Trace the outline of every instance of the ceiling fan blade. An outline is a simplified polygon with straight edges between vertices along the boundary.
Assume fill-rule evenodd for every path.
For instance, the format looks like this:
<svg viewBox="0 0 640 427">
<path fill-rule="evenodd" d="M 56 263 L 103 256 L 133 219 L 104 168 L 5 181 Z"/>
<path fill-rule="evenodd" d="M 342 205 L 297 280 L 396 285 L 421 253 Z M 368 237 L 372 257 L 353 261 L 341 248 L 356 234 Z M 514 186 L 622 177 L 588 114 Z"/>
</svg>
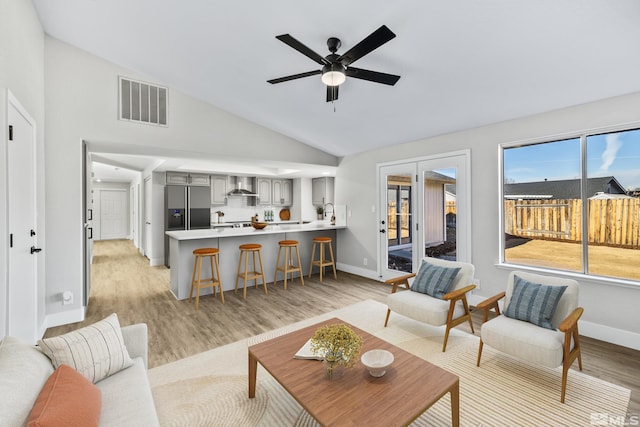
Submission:
<svg viewBox="0 0 640 427">
<path fill-rule="evenodd" d="M 352 67 L 348 67 L 346 70 L 346 75 L 350 77 L 366 80 L 374 82 L 393 86 L 400 78 L 400 76 L 379 72 L 373 71 Z"/>
<path fill-rule="evenodd" d="M 285 34 L 276 36 L 277 39 L 288 45 L 301 53 L 316 62 L 321 65 L 325 65 L 329 64 L 329 61 L 293 37 L 289 34 Z"/>
<path fill-rule="evenodd" d="M 339 86 L 327 86 L 327 91 L 326 102 L 330 102 L 338 99 L 338 92 Z"/>
<path fill-rule="evenodd" d="M 360 42 L 354 46 L 345 53 L 340 56 L 337 60 L 345 66 L 347 66 L 384 44 L 392 39 L 396 37 L 396 36 L 389 28 L 383 25 Z"/>
<path fill-rule="evenodd" d="M 316 71 L 311 71 L 297 74 L 283 77 L 269 80 L 267 82 L 272 83 L 270 84 L 275 84 L 292 80 L 306 77 L 320 74 L 323 72 L 320 70 L 314 70 Z"/>
</svg>

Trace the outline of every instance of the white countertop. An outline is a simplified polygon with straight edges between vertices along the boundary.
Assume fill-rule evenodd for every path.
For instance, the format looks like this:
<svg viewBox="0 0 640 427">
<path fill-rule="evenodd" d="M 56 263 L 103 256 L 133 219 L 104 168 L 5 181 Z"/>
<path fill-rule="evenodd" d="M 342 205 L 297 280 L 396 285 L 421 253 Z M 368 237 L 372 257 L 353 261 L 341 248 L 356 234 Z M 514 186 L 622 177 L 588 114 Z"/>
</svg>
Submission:
<svg viewBox="0 0 640 427">
<path fill-rule="evenodd" d="M 344 229 L 347 225 L 331 225 L 329 221 L 316 221 L 305 224 L 285 224 L 271 223 L 262 230 L 257 230 L 252 227 L 243 227 L 239 228 L 227 227 L 217 227 L 213 229 L 192 230 L 166 231 L 166 235 L 177 240 L 189 240 L 219 238 L 243 236 L 299 232 L 326 230 Z"/>
</svg>

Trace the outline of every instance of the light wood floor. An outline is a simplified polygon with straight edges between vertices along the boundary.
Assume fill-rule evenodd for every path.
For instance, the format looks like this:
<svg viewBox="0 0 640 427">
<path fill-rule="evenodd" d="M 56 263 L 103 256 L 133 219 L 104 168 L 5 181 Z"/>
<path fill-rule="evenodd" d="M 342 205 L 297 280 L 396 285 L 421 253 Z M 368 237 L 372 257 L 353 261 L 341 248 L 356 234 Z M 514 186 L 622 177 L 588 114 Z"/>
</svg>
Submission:
<svg viewBox="0 0 640 427">
<path fill-rule="evenodd" d="M 112 313 L 117 313 L 121 324 L 147 323 L 149 330 L 149 368 L 157 366 L 333 310 L 367 299 L 383 302 L 391 288 L 376 281 L 338 271 L 338 281 L 330 275 L 320 284 L 317 273 L 310 279 L 305 278 L 305 287 L 301 286 L 298 278 L 288 285 L 288 290 L 284 292 L 281 280 L 276 287 L 270 285 L 266 296 L 261 288 L 248 288 L 246 301 L 232 291 L 225 292 L 225 305 L 221 304 L 219 297 L 214 299 L 211 295 L 201 298 L 199 311 L 195 311 L 193 302 L 176 300 L 169 290 L 169 270 L 164 267 L 148 267 L 148 260 L 139 254 L 131 242 L 127 240 L 95 242 L 92 270 L 92 287 L 85 321 L 47 329 L 45 337 L 55 336 L 98 321 Z M 629 413 L 640 416 L 640 352 L 589 338 L 581 338 L 584 372 L 591 375 L 632 390 Z M 479 334 L 481 319 L 479 313 L 474 313 L 475 333 Z M 469 325 L 465 324 L 458 327 L 470 333 Z"/>
</svg>

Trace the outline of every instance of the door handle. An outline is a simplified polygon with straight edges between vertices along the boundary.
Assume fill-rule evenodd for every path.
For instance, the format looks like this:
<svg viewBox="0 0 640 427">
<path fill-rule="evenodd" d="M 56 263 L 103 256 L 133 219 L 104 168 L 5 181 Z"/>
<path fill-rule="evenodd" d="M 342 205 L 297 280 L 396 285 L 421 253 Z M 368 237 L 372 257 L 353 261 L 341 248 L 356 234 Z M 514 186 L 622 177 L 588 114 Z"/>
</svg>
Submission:
<svg viewBox="0 0 640 427">
<path fill-rule="evenodd" d="M 386 230 L 385 229 L 380 229 L 380 233 L 384 233 L 382 234 L 386 233 Z"/>
<path fill-rule="evenodd" d="M 92 227 L 88 227 L 88 229 L 90 233 L 90 235 L 88 237 L 89 240 L 92 240 L 93 238 L 93 229 Z"/>
<path fill-rule="evenodd" d="M 42 249 L 41 248 L 37 248 L 33 246 L 31 246 L 30 251 L 31 254 L 38 253 L 42 251 Z"/>
<path fill-rule="evenodd" d="M 87 220 L 92 220 L 93 213 L 93 209 L 88 209 L 89 216 Z"/>
</svg>

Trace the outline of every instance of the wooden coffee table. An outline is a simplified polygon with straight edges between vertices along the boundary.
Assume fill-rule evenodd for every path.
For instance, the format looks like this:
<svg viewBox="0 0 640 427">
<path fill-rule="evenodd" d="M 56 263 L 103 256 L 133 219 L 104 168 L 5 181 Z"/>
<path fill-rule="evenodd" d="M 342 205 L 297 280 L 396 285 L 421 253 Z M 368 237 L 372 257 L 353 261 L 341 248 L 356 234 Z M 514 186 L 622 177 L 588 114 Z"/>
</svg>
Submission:
<svg viewBox="0 0 640 427">
<path fill-rule="evenodd" d="M 374 349 L 384 349 L 393 353 L 395 360 L 384 376 L 377 378 L 371 377 L 359 360 L 354 368 L 345 369 L 343 377 L 333 380 L 325 379 L 323 365 L 320 361 L 293 359 L 294 355 L 314 333 L 317 328 L 327 324 L 348 323 L 336 318 L 328 320 L 249 347 L 249 398 L 255 397 L 257 368 L 258 362 L 275 378 L 300 405 L 322 425 L 328 426 L 341 425 L 373 425 L 396 426 L 408 425 L 446 394 L 450 393 L 451 402 L 452 426 L 459 426 L 459 377 L 353 326 L 349 325 L 363 340 L 361 353 Z"/>
</svg>

